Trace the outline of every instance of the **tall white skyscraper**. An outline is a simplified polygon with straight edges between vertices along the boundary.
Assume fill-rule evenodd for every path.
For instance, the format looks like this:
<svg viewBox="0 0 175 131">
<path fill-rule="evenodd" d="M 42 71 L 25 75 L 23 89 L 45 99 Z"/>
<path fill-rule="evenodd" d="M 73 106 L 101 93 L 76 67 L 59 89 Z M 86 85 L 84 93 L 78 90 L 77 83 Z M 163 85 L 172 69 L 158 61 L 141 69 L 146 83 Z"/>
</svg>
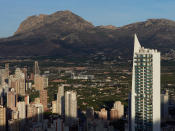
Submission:
<svg viewBox="0 0 175 131">
<path fill-rule="evenodd" d="M 64 110 L 65 106 L 64 102 L 65 104 L 64 99 L 64 86 L 60 86 L 59 88 L 58 86 L 57 100 L 57 108 L 56 109 L 58 114 L 60 115 L 64 115 L 64 112 L 65 108 Z"/>
<path fill-rule="evenodd" d="M 156 50 L 151 49 L 147 49 L 141 46 L 136 35 L 135 34 L 134 47 L 133 63 L 132 78 L 132 83 L 131 104 L 131 130 L 134 131 L 160 131 L 160 118 L 161 120 L 160 113 L 160 54 L 161 53 Z"/>
<path fill-rule="evenodd" d="M 77 117 L 77 97 L 76 95 L 77 93 L 73 91 L 66 91 L 65 94 L 65 112 L 66 124 L 73 125 L 71 124 L 75 124 Z"/>
</svg>

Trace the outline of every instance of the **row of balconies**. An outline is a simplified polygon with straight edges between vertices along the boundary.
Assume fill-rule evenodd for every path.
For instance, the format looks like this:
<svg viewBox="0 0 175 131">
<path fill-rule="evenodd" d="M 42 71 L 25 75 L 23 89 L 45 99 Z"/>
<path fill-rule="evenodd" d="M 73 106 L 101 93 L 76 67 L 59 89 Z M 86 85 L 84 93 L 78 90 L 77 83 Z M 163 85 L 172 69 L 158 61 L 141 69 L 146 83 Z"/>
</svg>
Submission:
<svg viewBox="0 0 175 131">
<path fill-rule="evenodd" d="M 145 56 L 137 55 L 133 58 L 136 59 L 151 59 L 152 61 L 152 56 Z"/>
</svg>

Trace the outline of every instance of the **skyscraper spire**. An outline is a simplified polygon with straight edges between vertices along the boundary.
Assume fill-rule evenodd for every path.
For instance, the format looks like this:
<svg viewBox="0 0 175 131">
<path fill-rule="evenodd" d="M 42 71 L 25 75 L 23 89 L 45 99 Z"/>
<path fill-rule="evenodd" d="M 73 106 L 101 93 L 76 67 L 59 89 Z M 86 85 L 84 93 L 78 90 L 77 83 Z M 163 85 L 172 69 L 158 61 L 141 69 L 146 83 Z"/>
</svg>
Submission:
<svg viewBox="0 0 175 131">
<path fill-rule="evenodd" d="M 34 66 L 34 75 L 40 75 L 39 64 L 38 66 L 38 61 L 35 61 Z"/>
<path fill-rule="evenodd" d="M 142 47 L 141 46 L 136 34 L 134 36 L 134 53 L 140 51 L 138 50 Z"/>
</svg>

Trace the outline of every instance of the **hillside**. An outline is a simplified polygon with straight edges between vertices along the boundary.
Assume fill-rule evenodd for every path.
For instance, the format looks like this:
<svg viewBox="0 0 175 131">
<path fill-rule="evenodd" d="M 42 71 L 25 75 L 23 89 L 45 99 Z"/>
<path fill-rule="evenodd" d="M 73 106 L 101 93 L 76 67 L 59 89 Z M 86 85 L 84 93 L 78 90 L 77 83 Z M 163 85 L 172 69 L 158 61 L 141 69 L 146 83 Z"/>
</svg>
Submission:
<svg viewBox="0 0 175 131">
<path fill-rule="evenodd" d="M 150 19 L 146 21 L 142 22 L 133 23 L 122 27 L 116 27 L 111 25 L 107 26 L 98 26 L 96 27 L 91 23 L 85 20 L 79 16 L 75 14 L 70 11 L 59 11 L 49 15 L 42 14 L 37 16 L 31 16 L 22 22 L 17 30 L 14 35 L 8 38 L 0 39 L 0 56 L 40 56 L 44 55 L 49 56 L 69 56 L 73 57 L 82 56 L 82 57 L 99 52 L 103 52 L 107 56 L 112 57 L 117 56 L 128 57 L 132 57 L 133 45 L 133 36 L 135 32 L 138 35 L 140 42 L 143 46 L 151 48 L 155 48 L 161 51 L 164 56 L 169 56 L 174 57 L 175 47 L 175 22 L 170 20 L 164 19 Z"/>
</svg>

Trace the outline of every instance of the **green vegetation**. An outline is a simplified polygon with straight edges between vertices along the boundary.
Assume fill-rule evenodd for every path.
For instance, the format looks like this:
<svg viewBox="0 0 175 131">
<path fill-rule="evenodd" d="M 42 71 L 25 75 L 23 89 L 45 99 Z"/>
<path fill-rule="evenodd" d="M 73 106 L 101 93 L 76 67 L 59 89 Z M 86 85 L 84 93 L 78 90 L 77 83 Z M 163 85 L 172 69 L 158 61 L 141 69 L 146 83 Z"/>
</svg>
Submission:
<svg viewBox="0 0 175 131">
<path fill-rule="evenodd" d="M 28 95 L 29 93 L 29 98 L 30 100 L 28 101 L 33 102 L 35 98 L 39 97 L 39 91 L 36 91 L 33 87 L 32 89 L 28 89 L 27 92 Z"/>
<path fill-rule="evenodd" d="M 131 76 L 132 62 L 131 60 L 123 59 L 109 58 L 105 56 L 96 54 L 82 59 L 69 58 L 47 57 L 34 57 L 20 60 L 18 59 L 8 60 L 8 63 L 10 63 L 10 69 L 12 69 L 11 74 L 16 67 L 27 67 L 29 74 L 33 69 L 33 62 L 38 59 L 39 63 L 40 69 L 42 73 L 45 71 L 50 71 L 49 80 L 49 87 L 47 88 L 48 94 L 48 101 L 50 105 L 53 100 L 56 100 L 56 96 L 58 89 L 58 85 L 67 84 L 64 91 L 71 90 L 75 90 L 77 93 L 78 103 L 78 107 L 83 110 L 86 110 L 87 107 L 94 107 L 95 110 L 100 110 L 103 106 L 107 109 L 112 108 L 114 102 L 118 100 L 122 102 L 125 106 L 128 106 L 128 94 L 131 88 Z M 173 93 L 175 89 L 175 71 L 174 64 L 175 66 L 175 61 L 164 61 L 163 59 L 161 69 L 161 86 L 162 90 L 168 89 Z M 76 74 L 86 73 L 85 74 L 96 76 L 94 80 L 79 80 L 71 79 L 71 75 L 67 75 L 65 72 L 70 70 Z M 26 92 L 30 95 L 30 102 L 34 101 L 35 98 L 39 97 L 39 92 L 34 89 L 30 89 Z M 4 61 L 0 62 L 0 66 L 4 68 Z M 51 80 L 61 80 L 64 82 L 55 82 Z M 85 69 L 77 69 L 77 67 L 82 67 Z M 20 99 L 22 100 L 25 98 L 21 97 Z"/>
<path fill-rule="evenodd" d="M 18 95 L 18 101 L 24 101 L 24 96 Z"/>
</svg>

